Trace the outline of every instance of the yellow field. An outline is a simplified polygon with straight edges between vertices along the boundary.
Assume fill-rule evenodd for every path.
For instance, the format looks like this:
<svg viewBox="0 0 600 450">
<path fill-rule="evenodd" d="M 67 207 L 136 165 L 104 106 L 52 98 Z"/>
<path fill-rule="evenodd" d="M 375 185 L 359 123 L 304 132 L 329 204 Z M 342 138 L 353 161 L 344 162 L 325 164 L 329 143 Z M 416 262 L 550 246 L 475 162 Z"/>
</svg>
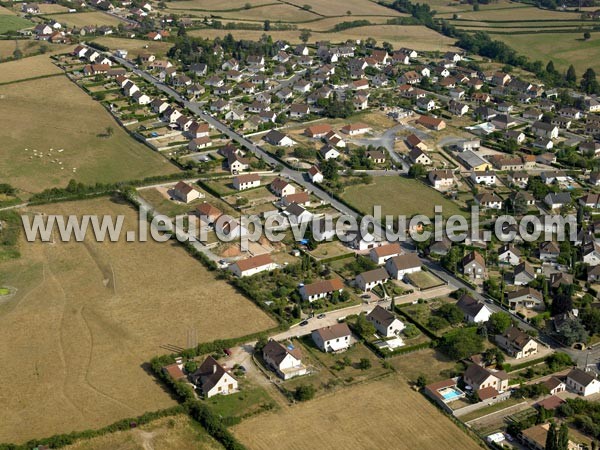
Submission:
<svg viewBox="0 0 600 450">
<path fill-rule="evenodd" d="M 229 0 L 226 2 L 215 4 L 215 0 L 188 0 L 184 1 L 179 1 L 167 3 L 168 9 L 201 9 L 209 11 L 225 11 L 233 9 L 241 9 L 248 3 L 253 7 L 278 3 L 278 0 Z"/>
<path fill-rule="evenodd" d="M 52 4 L 42 3 L 40 4 L 39 5 L 40 13 L 43 14 L 63 13 L 68 12 L 69 8 L 66 7 L 61 5 L 56 4 Z"/>
<path fill-rule="evenodd" d="M 83 243 L 28 243 L 21 243 L 21 259 L 0 263 L 3 284 L 17 289 L 17 294 L 0 306 L 0 401 L 3 406 L 0 412 L 0 442 L 25 440 L 67 431 L 101 427 L 117 420 L 173 405 L 174 401 L 142 365 L 154 355 L 169 353 L 172 347 L 188 347 L 189 332 L 194 329 L 199 342 L 244 335 L 274 326 L 274 322 L 228 284 L 218 280 L 176 243 L 137 242 L 97 243 L 90 238 Z M 137 230 L 137 212 L 128 205 L 104 199 L 36 207 L 31 211 L 58 214 L 94 214 L 125 215 L 125 230 Z"/>
<path fill-rule="evenodd" d="M 257 7 L 246 10 L 230 12 L 220 12 L 218 16 L 225 18 L 234 19 L 238 18 L 243 19 L 262 20 L 277 20 L 285 22 L 300 22 L 314 19 L 319 17 L 319 16 L 310 11 L 306 11 L 296 7 L 285 4 L 274 5 Z"/>
<path fill-rule="evenodd" d="M 107 449 L 138 450 L 156 449 L 165 450 L 195 449 L 206 450 L 216 450 L 224 448 L 210 436 L 207 432 L 185 415 L 162 418 L 150 423 L 131 430 L 118 432 L 83 441 L 63 448 L 67 450 L 103 450 Z"/>
<path fill-rule="evenodd" d="M 297 450 L 309 448 L 330 449 L 348 448 L 414 450 L 438 450 L 442 445 L 452 449 L 473 450 L 480 447 L 418 393 L 411 390 L 405 381 L 393 376 L 380 381 L 361 384 L 275 413 L 270 413 L 246 420 L 233 428 L 234 433 L 250 450 Z"/>
<path fill-rule="evenodd" d="M 53 64 L 48 55 L 40 55 L 34 57 L 3 63 L 0 64 L 0 83 L 4 83 L 29 78 L 58 73 L 63 72 Z"/>
<path fill-rule="evenodd" d="M 581 19 L 581 14 L 573 12 L 566 12 L 541 9 L 533 6 L 512 8 L 503 8 L 497 9 L 490 5 L 487 7 L 483 4 L 478 11 L 468 11 L 459 13 L 460 19 L 465 19 L 486 21 L 493 20 L 547 20 L 549 19 L 558 21 L 570 19 Z M 452 14 L 451 13 L 438 15 L 442 17 Z"/>
<path fill-rule="evenodd" d="M 68 14 L 52 15 L 48 15 L 46 16 L 70 27 L 81 27 L 90 25 L 99 26 L 105 25 L 116 26 L 124 22 L 113 16 L 99 11 L 94 12 L 89 12 Z"/>
<path fill-rule="evenodd" d="M 17 47 L 17 41 L 19 49 L 23 52 L 24 57 L 37 53 L 40 49 L 44 45 L 47 49 L 47 55 L 62 53 L 73 47 L 71 45 L 51 44 L 42 41 L 28 40 L 20 40 L 16 41 L 12 40 L 0 40 L 0 58 L 11 56 Z"/>
<path fill-rule="evenodd" d="M 348 39 L 364 39 L 371 37 L 377 40 L 380 44 L 384 41 L 388 41 L 397 48 L 404 46 L 423 51 L 445 51 L 457 49 L 452 45 L 455 41 L 439 34 L 423 26 L 372 25 L 364 27 L 358 27 L 335 33 L 319 32 L 312 32 L 311 41 L 328 40 L 334 43 L 344 42 Z M 213 39 L 217 37 L 222 37 L 230 33 L 237 39 L 258 39 L 265 33 L 260 30 L 226 30 L 204 29 L 189 31 L 190 35 Z M 299 43 L 300 30 L 293 31 L 273 31 L 268 33 L 275 40 L 280 39 L 289 41 L 293 43 Z"/>
<path fill-rule="evenodd" d="M 0 120 L 3 125 L 0 134 L 2 145 L 2 157 L 0 161 L 0 171 L 3 180 L 26 192 L 38 192 L 49 187 L 65 187 L 71 178 L 87 184 L 138 179 L 156 175 L 174 173 L 179 170 L 157 153 L 130 137 L 101 105 L 63 76 L 58 76 L 45 79 L 0 86 Z M 113 135 L 105 138 L 106 127 L 112 127 Z M 37 56 L 18 61 L 22 63 L 38 59 Z M 43 157 L 34 156 L 34 149 Z"/>
<path fill-rule="evenodd" d="M 355 15 L 372 15 L 395 16 L 400 14 L 395 11 L 378 4 L 374 1 L 368 0 L 292 0 L 289 2 L 299 6 L 310 5 L 312 11 L 327 16 L 338 16 L 347 15 L 351 17 Z M 348 10 L 351 14 L 347 14 Z"/>
<path fill-rule="evenodd" d="M 389 17 L 381 16 L 344 16 L 340 17 L 333 17 L 325 18 L 310 22 L 299 25 L 299 28 L 305 28 L 309 29 L 313 31 L 327 31 L 333 29 L 334 26 L 339 23 L 348 22 L 358 20 L 367 20 L 374 24 L 385 24 Z"/>
<path fill-rule="evenodd" d="M 106 46 L 112 50 L 121 49 L 127 50 L 129 53 L 128 57 L 132 57 L 134 58 L 142 52 L 149 52 L 154 54 L 160 58 L 165 56 L 168 50 L 172 47 L 172 43 L 151 41 L 136 39 L 119 38 L 115 37 L 103 36 L 102 37 L 94 38 L 93 41 L 105 46 Z"/>
<path fill-rule="evenodd" d="M 14 15 L 14 12 L 9 9 L 2 6 L 0 6 L 0 15 Z"/>
</svg>

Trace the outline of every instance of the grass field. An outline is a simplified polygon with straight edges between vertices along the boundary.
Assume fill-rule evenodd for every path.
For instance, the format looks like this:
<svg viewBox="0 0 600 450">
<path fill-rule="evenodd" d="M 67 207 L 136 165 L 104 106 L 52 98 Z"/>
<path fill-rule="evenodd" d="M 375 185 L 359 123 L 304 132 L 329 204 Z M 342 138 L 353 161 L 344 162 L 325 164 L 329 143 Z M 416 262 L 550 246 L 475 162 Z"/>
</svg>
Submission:
<svg viewBox="0 0 600 450">
<path fill-rule="evenodd" d="M 340 16 L 345 15 L 349 16 L 349 20 L 356 15 L 380 15 L 389 17 L 401 14 L 391 9 L 377 4 L 377 2 L 369 0 L 291 0 L 290 3 L 300 6 L 308 5 L 312 7 L 310 11 L 326 16 Z"/>
<path fill-rule="evenodd" d="M 421 289 L 426 289 L 435 287 L 443 285 L 445 283 L 443 281 L 432 273 L 427 271 L 421 271 L 413 273 L 407 275 L 407 277 L 411 282 L 413 284 Z"/>
<path fill-rule="evenodd" d="M 312 31 L 311 41 L 328 40 L 334 43 L 344 42 L 349 39 L 363 39 L 371 37 L 377 40 L 380 44 L 384 41 L 388 41 L 396 48 L 407 46 L 422 51 L 440 51 L 455 50 L 454 40 L 441 35 L 423 26 L 370 25 L 363 27 L 358 27 L 334 33 Z M 211 39 L 224 36 L 230 33 L 237 39 L 247 39 L 258 40 L 265 33 L 261 30 L 228 30 L 202 29 L 200 30 L 192 30 L 188 34 L 195 36 Z M 275 40 L 281 39 L 295 43 L 299 43 L 300 30 L 290 30 L 286 31 L 272 31 L 267 33 Z M 310 28 L 310 23 L 302 27 L 303 28 Z"/>
<path fill-rule="evenodd" d="M 494 8 L 495 5 L 489 5 L 489 7 L 481 6 L 479 11 L 465 11 L 458 14 L 460 19 L 465 19 L 487 21 L 494 21 L 501 20 L 505 21 L 520 20 L 555 20 L 559 21 L 566 20 L 575 20 L 581 18 L 581 14 L 573 12 L 564 12 L 556 10 L 541 9 L 534 6 L 523 7 L 520 5 L 515 8 Z M 452 16 L 452 13 L 439 14 L 440 17 Z"/>
<path fill-rule="evenodd" d="M 246 4 L 249 4 L 253 7 L 264 5 L 274 5 L 279 3 L 278 0 L 229 0 L 225 3 L 217 3 L 216 5 L 214 0 L 185 0 L 183 1 L 171 2 L 167 5 L 169 9 L 197 9 L 209 11 L 227 11 L 236 9 L 243 10 Z"/>
<path fill-rule="evenodd" d="M 51 45 L 42 41 L 30 40 L 0 40 L 0 59 L 12 56 L 17 47 L 19 48 L 25 57 L 38 53 L 43 45 L 47 50 L 47 54 L 62 53 L 73 47 L 69 45 L 51 44 Z"/>
<path fill-rule="evenodd" d="M 443 444 L 462 450 L 476 449 L 480 447 L 416 391 L 411 390 L 405 382 L 393 375 L 380 381 L 365 383 L 338 391 L 333 395 L 327 395 L 276 413 L 270 413 L 246 420 L 233 428 L 234 433 L 250 450 L 292 450 L 310 448 L 328 449 L 351 448 L 374 448 L 436 450 Z"/>
<path fill-rule="evenodd" d="M 413 179 L 398 177 L 376 177 L 371 185 L 356 185 L 346 188 L 342 196 L 347 201 L 364 214 L 372 214 L 374 205 L 381 206 L 383 215 L 406 215 L 410 217 L 416 214 L 423 214 L 433 218 L 434 210 L 434 205 L 442 205 L 444 217 L 454 214 L 461 214 L 459 207 L 451 201 L 445 198 L 438 192 Z"/>
<path fill-rule="evenodd" d="M 37 77 L 46 75 L 57 74 L 63 71 L 53 64 L 48 55 L 39 55 L 37 56 L 23 59 L 15 61 L 0 63 L 0 84 L 12 82 L 24 79 Z M 0 102 L 4 102 L 3 98 Z"/>
<path fill-rule="evenodd" d="M 35 25 L 30 21 L 21 17 L 16 16 L 9 14 L 0 14 L 0 34 L 4 34 L 8 32 L 19 30 L 25 28 L 29 28 Z"/>
<path fill-rule="evenodd" d="M 600 35 L 592 32 L 592 37 L 587 41 L 582 40 L 582 33 L 549 33 L 527 34 L 491 34 L 492 38 L 505 42 L 519 53 L 524 55 L 534 60 L 541 60 L 545 63 L 552 59 L 557 69 L 566 70 L 571 63 L 575 66 L 579 78 L 588 67 L 592 67 L 596 72 L 600 74 Z M 547 42 L 553 42 L 550 47 Z"/>
<path fill-rule="evenodd" d="M 429 383 L 440 381 L 449 377 L 448 372 L 453 370 L 456 366 L 456 362 L 449 359 L 443 354 L 433 349 L 427 349 L 405 355 L 402 355 L 391 358 L 389 361 L 397 371 L 401 377 L 410 382 L 415 382 L 420 375 L 424 375 Z"/>
<path fill-rule="evenodd" d="M 160 58 L 164 57 L 172 44 L 165 42 L 159 42 L 136 39 L 130 39 L 104 36 L 93 39 L 93 41 L 105 46 L 112 50 L 121 49 L 127 50 L 129 53 L 128 58 L 134 58 L 142 52 L 149 52 Z"/>
<path fill-rule="evenodd" d="M 46 15 L 46 17 L 57 21 L 70 27 L 81 27 L 91 25 L 100 26 L 104 25 L 115 26 L 125 23 L 114 16 L 98 11 L 93 12 L 88 12 L 54 15 Z"/>
<path fill-rule="evenodd" d="M 184 414 L 160 419 L 131 430 L 118 432 L 83 441 L 63 448 L 67 450 L 102 450 L 106 449 L 137 450 L 159 449 L 164 450 L 196 449 L 205 450 L 215 450 L 224 449 L 221 445 L 208 435 L 206 431 Z"/>
<path fill-rule="evenodd" d="M 69 8 L 66 7 L 58 4 L 53 4 L 41 3 L 43 4 L 39 4 L 40 13 L 43 14 L 64 13 L 68 12 Z"/>
<path fill-rule="evenodd" d="M 5 15 L 14 15 L 14 12 L 7 8 L 2 6 L 0 6 L 0 16 Z"/>
<path fill-rule="evenodd" d="M 83 243 L 21 243 L 21 259 L 0 263 L 3 284 L 17 289 L 16 295 L 0 306 L 0 386 L 0 400 L 4 406 L 0 412 L 0 442 L 24 440 L 79 429 L 101 427 L 122 418 L 135 416 L 147 411 L 171 406 L 175 403 L 168 394 L 146 371 L 142 364 L 153 356 L 170 352 L 172 348 L 192 346 L 188 338 L 190 331 L 196 330 L 198 343 L 244 335 L 272 327 L 276 323 L 228 285 L 219 280 L 175 243 L 137 242 L 97 243 L 90 238 Z M 124 230 L 137 230 L 137 212 L 128 205 L 105 198 L 37 207 L 31 211 L 58 214 L 93 214 L 125 217 Z M 36 427 L 24 427 L 23 423 L 35 423 Z"/>
<path fill-rule="evenodd" d="M 39 81 L 30 81 L 0 87 L 0 119 L 4 125 L 0 134 L 3 143 L 0 170 L 3 180 L 26 192 L 37 192 L 46 188 L 65 186 L 71 178 L 84 183 L 107 182 L 138 179 L 154 175 L 174 173 L 179 170 L 162 157 L 129 136 L 103 107 L 63 76 L 58 76 Z M 115 131 L 111 137 L 101 137 L 109 126 Z M 17 62 L 21 63 L 37 60 L 37 56 Z M 35 148 L 43 158 L 32 156 Z"/>
<path fill-rule="evenodd" d="M 319 18 L 317 14 L 287 4 L 280 3 L 280 4 L 265 6 L 260 6 L 245 10 L 230 12 L 220 12 L 219 17 L 234 19 L 242 19 L 263 21 L 266 20 L 279 21 L 291 23 L 311 20 Z"/>
</svg>

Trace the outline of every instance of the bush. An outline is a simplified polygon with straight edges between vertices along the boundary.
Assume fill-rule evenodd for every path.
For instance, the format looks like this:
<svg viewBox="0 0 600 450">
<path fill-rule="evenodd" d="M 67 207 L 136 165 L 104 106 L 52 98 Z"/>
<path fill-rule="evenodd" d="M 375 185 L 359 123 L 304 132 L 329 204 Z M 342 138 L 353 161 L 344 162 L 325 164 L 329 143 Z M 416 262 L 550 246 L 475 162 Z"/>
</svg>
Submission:
<svg viewBox="0 0 600 450">
<path fill-rule="evenodd" d="M 304 384 L 298 386 L 295 390 L 293 395 L 295 400 L 300 401 L 306 401 L 310 400 L 314 397 L 315 393 L 315 389 L 312 385 Z"/>
</svg>

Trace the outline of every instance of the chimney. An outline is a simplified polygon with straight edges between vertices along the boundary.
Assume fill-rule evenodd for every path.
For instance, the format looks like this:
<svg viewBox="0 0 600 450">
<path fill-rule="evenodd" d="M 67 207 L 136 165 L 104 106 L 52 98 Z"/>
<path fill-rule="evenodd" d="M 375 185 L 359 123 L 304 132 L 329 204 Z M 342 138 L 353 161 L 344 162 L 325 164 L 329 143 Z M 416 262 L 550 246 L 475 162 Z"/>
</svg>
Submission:
<svg viewBox="0 0 600 450">
<path fill-rule="evenodd" d="M 217 371 L 217 365 L 215 364 L 213 364 L 213 373 L 216 373 Z"/>
</svg>

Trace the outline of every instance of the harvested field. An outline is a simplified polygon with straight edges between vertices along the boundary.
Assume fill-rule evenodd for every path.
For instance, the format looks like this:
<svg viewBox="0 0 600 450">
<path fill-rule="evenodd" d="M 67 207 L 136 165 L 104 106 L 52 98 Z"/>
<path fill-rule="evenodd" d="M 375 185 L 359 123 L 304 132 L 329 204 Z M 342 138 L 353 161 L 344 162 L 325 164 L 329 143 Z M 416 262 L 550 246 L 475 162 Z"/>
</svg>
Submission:
<svg viewBox="0 0 600 450">
<path fill-rule="evenodd" d="M 189 333 L 195 333 L 199 342 L 244 335 L 272 327 L 275 323 L 249 301 L 187 254 L 178 243 L 132 242 L 98 243 L 90 237 L 83 242 L 21 243 L 21 259 L 0 263 L 4 283 L 17 289 L 16 295 L 0 306 L 0 377 L 2 410 L 0 414 L 0 442 L 25 440 L 67 431 L 101 427 L 120 419 L 171 406 L 175 401 L 146 371 L 142 364 L 154 356 L 192 345 Z M 137 230 L 137 212 L 127 204 L 105 198 L 36 207 L 35 212 L 60 214 L 124 215 L 124 230 Z M 35 423 L 36 427 L 24 427 L 23 423 Z"/>
<path fill-rule="evenodd" d="M 185 415 L 180 415 L 158 419 L 148 424 L 143 425 L 129 431 L 122 431 L 83 441 L 63 448 L 67 450 L 96 450 L 113 449 L 146 450 L 155 448 L 162 450 L 197 449 L 206 450 L 216 450 L 224 448 L 216 441 L 198 424 Z"/>
<path fill-rule="evenodd" d="M 0 66 L 0 84 L 47 75 L 58 74 L 63 71 L 53 64 L 48 55 L 38 55 L 38 56 L 2 63 Z M 0 100 L 1 103 L 5 100 Z"/>
<path fill-rule="evenodd" d="M 0 87 L 0 119 L 4 125 L 0 134 L 3 144 L 0 171 L 5 181 L 26 192 L 38 192 L 46 188 L 65 186 L 71 178 L 87 184 L 137 179 L 155 175 L 175 173 L 179 170 L 164 158 L 129 136 L 103 107 L 62 75 L 39 81 L 30 81 Z M 41 61 L 37 56 L 18 61 L 24 63 L 46 61 L 50 64 L 48 57 L 43 56 Z M 112 127 L 114 133 L 109 137 L 105 137 L 106 127 Z M 34 156 L 34 149 L 42 156 Z M 62 107 L 55 107 L 59 101 Z"/>
<path fill-rule="evenodd" d="M 479 11 L 467 11 L 459 13 L 459 18 L 482 21 L 497 21 L 501 20 L 505 21 L 520 20 L 554 20 L 558 21 L 569 20 L 577 20 L 581 18 L 581 14 L 573 12 L 565 12 L 554 10 L 543 9 L 532 6 L 528 6 L 524 7 L 519 5 L 512 8 L 494 8 L 491 4 L 489 8 L 481 7 Z M 450 18 L 451 12 L 444 14 L 439 14 L 440 17 Z"/>
<path fill-rule="evenodd" d="M 46 47 L 48 54 L 62 53 L 73 47 L 69 45 L 54 44 L 50 45 L 42 41 L 26 40 L 0 40 L 0 58 L 11 56 L 16 49 L 19 48 L 25 57 L 38 53 L 40 49 Z"/>
<path fill-rule="evenodd" d="M 461 214 L 459 207 L 451 201 L 445 198 L 437 191 L 413 179 L 398 177 L 376 177 L 371 185 L 355 185 L 346 188 L 342 197 L 364 214 L 372 214 L 374 205 L 381 206 L 383 215 L 406 215 L 410 217 L 416 214 L 423 214 L 433 218 L 434 210 L 434 205 L 442 205 L 444 218 L 454 214 Z"/>
<path fill-rule="evenodd" d="M 370 25 L 372 26 L 358 27 L 334 33 L 312 31 L 311 41 L 328 40 L 334 43 L 344 42 L 349 39 L 364 39 L 370 36 L 380 42 L 387 41 L 397 48 L 407 45 L 416 50 L 427 51 L 444 51 L 457 49 L 453 46 L 454 41 L 435 32 L 423 26 Z M 265 32 L 261 30 L 227 30 L 204 29 L 189 31 L 190 35 L 213 39 L 217 37 L 223 37 L 230 33 L 237 39 L 247 39 L 258 40 Z M 288 31 L 272 31 L 267 33 L 275 40 L 280 39 L 289 41 L 293 43 L 299 43 L 300 30 L 290 30 Z M 309 23 L 306 28 L 311 28 Z"/>
<path fill-rule="evenodd" d="M 323 450 L 345 448 L 369 448 L 436 450 L 440 447 L 440 442 L 452 443 L 452 448 L 464 450 L 477 449 L 478 445 L 465 434 L 423 397 L 418 393 L 410 389 L 406 382 L 393 375 L 382 380 L 358 385 L 338 391 L 333 395 L 327 395 L 276 413 L 270 413 L 246 420 L 233 428 L 234 434 L 250 449 L 255 450 L 319 448 Z"/>
<path fill-rule="evenodd" d="M 120 38 L 114 37 L 102 36 L 95 39 L 92 41 L 105 46 L 112 50 L 123 49 L 129 52 L 128 58 L 134 58 L 142 52 L 149 52 L 154 54 L 159 58 L 164 57 L 172 44 L 165 42 L 158 42 L 145 40 Z"/>
<path fill-rule="evenodd" d="M 368 0 L 292 0 L 289 2 L 301 7 L 305 5 L 311 6 L 311 11 L 326 16 L 338 16 L 347 15 L 349 20 L 353 20 L 354 15 L 379 15 L 388 17 L 402 15 L 391 8 L 385 7 L 378 4 L 374 1 Z"/>
<path fill-rule="evenodd" d="M 410 382 L 415 382 L 420 375 L 425 375 L 428 383 L 440 381 L 449 377 L 451 371 L 455 369 L 457 363 L 451 360 L 445 355 L 433 349 L 427 349 L 405 355 L 395 356 L 389 360 L 393 367 L 396 369 L 400 376 Z"/>
<path fill-rule="evenodd" d="M 55 15 L 48 15 L 45 17 L 59 21 L 61 24 L 65 24 L 70 27 L 81 27 L 91 25 L 99 26 L 103 25 L 116 26 L 125 23 L 114 16 L 98 11 L 93 12 L 89 12 Z"/>
<path fill-rule="evenodd" d="M 42 3 L 40 4 L 39 5 L 40 13 L 43 14 L 63 13 L 67 13 L 70 9 L 66 7 L 58 4 Z M 61 20 L 57 20 L 62 23 Z"/>
<path fill-rule="evenodd" d="M 172 2 L 168 4 L 168 9 L 178 10 L 183 9 L 197 9 L 209 11 L 219 11 L 244 10 L 245 5 L 249 3 L 252 7 L 256 7 L 264 5 L 274 5 L 280 3 L 276 0 L 230 0 L 225 3 L 215 4 L 214 0 L 186 0 L 182 1 Z"/>
<path fill-rule="evenodd" d="M 373 24 L 385 24 L 389 18 L 384 16 L 356 16 L 352 16 L 332 17 L 324 18 L 299 25 L 300 28 L 306 28 L 312 31 L 319 31 L 321 32 L 333 30 L 334 26 L 337 24 L 359 20 L 367 20 Z"/>
<path fill-rule="evenodd" d="M 287 22 L 291 23 L 312 20 L 319 17 L 317 14 L 286 4 L 280 4 L 254 7 L 246 10 L 229 12 L 220 12 L 219 17 L 231 19 L 241 19 L 262 21 L 267 20 Z"/>
<path fill-rule="evenodd" d="M 14 12 L 7 8 L 2 6 L 0 6 L 0 16 L 5 15 L 14 15 Z"/>
</svg>

